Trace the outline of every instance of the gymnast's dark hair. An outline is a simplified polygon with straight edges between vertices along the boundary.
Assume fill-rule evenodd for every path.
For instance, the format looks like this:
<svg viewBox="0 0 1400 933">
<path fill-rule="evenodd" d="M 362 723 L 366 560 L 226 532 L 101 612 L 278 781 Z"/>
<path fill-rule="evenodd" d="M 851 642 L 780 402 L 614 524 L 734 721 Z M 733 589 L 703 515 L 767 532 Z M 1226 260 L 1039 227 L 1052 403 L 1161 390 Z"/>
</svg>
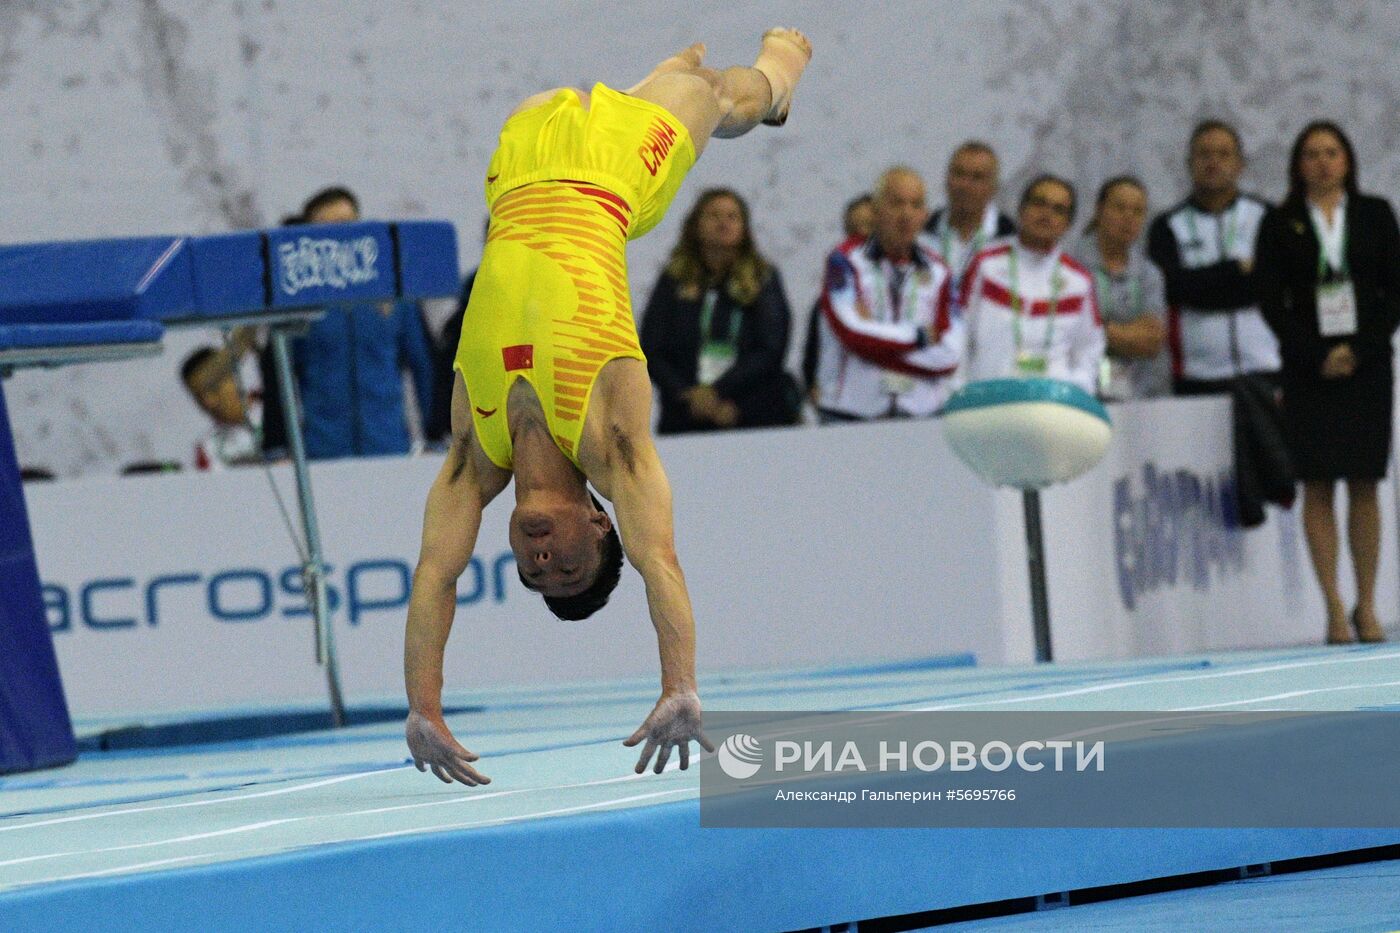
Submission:
<svg viewBox="0 0 1400 933">
<path fill-rule="evenodd" d="M 301 214 L 304 223 L 308 219 L 318 210 L 328 205 L 342 200 L 348 201 L 358 215 L 360 210 L 359 200 L 348 188 L 341 186 L 332 186 L 320 190 L 305 202 Z"/>
<path fill-rule="evenodd" d="M 614 525 L 600 542 L 601 560 L 598 572 L 589 588 L 577 595 L 566 597 L 543 597 L 548 608 L 561 620 L 574 621 L 586 619 L 606 604 L 619 582 L 623 563 L 623 553 L 619 535 Z M 517 567 L 521 582 L 527 589 L 535 590 Z M 601 512 L 605 510 L 597 498 L 590 493 L 594 507 Z"/>
</svg>

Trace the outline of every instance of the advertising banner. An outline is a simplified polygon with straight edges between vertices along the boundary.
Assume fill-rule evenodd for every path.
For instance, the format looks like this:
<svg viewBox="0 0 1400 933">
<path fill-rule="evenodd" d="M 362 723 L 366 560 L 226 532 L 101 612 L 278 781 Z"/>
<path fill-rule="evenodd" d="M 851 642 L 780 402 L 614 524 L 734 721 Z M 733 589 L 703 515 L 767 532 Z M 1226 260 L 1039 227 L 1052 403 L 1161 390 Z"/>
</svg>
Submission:
<svg viewBox="0 0 1400 933">
<path fill-rule="evenodd" d="M 1002 638 L 993 621 L 998 597 L 991 492 L 965 473 L 943 445 L 936 422 L 841 429 L 765 431 L 662 442 L 675 501 L 677 546 L 695 611 L 700 671 L 845 664 L 972 652 L 984 660 L 1000 658 Z M 230 704 L 317 700 L 325 696 L 295 546 L 262 469 L 221 473 L 83 480 L 27 486 L 46 607 L 69 699 L 78 715 L 165 711 Z M 474 556 L 458 584 L 457 615 L 446 658 L 446 691 L 635 677 L 659 681 L 657 646 L 640 577 L 628 566 L 609 604 L 585 622 L 560 622 L 519 581 L 506 533 L 515 494 L 509 487 L 485 512 Z M 401 698 L 403 631 L 427 492 L 442 460 L 431 456 L 317 463 L 312 468 L 346 697 Z M 296 508 L 289 468 L 271 470 L 293 516 Z"/>
<path fill-rule="evenodd" d="M 1021 496 L 984 486 L 950 453 L 937 420 L 665 438 L 658 444 L 674 493 L 677 547 L 695 611 L 699 671 L 846 665 L 970 653 L 982 664 L 1029 663 L 1033 658 Z M 26 486 L 47 614 L 70 703 L 80 716 L 324 698 L 296 548 L 262 469 L 222 473 L 84 480 Z M 1244 531 L 1232 523 L 1228 404 L 1207 398 L 1114 406 L 1115 436 L 1107 458 L 1087 476 L 1043 494 L 1053 652 L 1057 660 L 1128 657 L 1319 643 L 1324 621 L 1295 512 L 1273 509 L 1261 528 Z M 656 642 L 640 577 L 628 567 L 609 604 L 585 622 L 560 622 L 521 584 L 506 540 L 512 488 L 486 508 L 473 559 L 459 581 L 456 620 L 446 657 L 446 691 L 638 677 L 659 682 Z M 428 456 L 317 463 L 311 468 L 326 554 L 344 690 L 348 697 L 401 698 L 403 630 L 428 489 L 442 461 Z M 1382 491 L 1385 524 L 1380 600 L 1383 621 L 1395 619 L 1397 599 L 1391 492 Z M 295 514 L 289 470 L 270 471 Z"/>
</svg>

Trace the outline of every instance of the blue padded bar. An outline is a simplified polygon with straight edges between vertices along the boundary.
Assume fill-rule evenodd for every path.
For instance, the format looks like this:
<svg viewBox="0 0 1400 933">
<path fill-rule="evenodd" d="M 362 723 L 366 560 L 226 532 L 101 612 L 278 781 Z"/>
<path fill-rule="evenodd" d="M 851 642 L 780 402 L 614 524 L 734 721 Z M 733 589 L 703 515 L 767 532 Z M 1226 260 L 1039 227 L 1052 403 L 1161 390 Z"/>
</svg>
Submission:
<svg viewBox="0 0 1400 933">
<path fill-rule="evenodd" d="M 192 271 L 186 237 L 151 237 L 123 239 L 29 244 L 0 248 L 0 323 L 71 323 L 189 315 L 195 306 Z"/>
<path fill-rule="evenodd" d="M 455 231 L 449 222 L 413 221 L 396 224 L 380 222 L 307 226 L 193 237 L 153 237 L 0 246 L 0 324 L 71 323 L 141 319 L 189 323 L 331 305 L 359 301 L 456 296 L 459 289 Z"/>
<path fill-rule="evenodd" d="M 157 342 L 163 337 L 164 327 L 155 321 L 139 320 L 74 324 L 28 324 L 0 325 L 0 350 L 141 343 Z"/>
<path fill-rule="evenodd" d="M 268 256 L 272 266 L 272 291 L 270 307 L 281 309 L 325 306 L 356 301 L 397 298 L 394 248 L 388 224 L 362 222 L 350 224 L 330 224 L 284 228 L 267 232 Z"/>
<path fill-rule="evenodd" d="M 244 313 L 266 307 L 268 286 L 264 274 L 264 237 L 258 230 L 190 238 L 190 245 L 193 269 L 195 298 L 194 315 L 200 318 L 214 318 Z"/>
<path fill-rule="evenodd" d="M 395 224 L 400 264 L 399 281 L 402 298 L 414 299 L 455 296 L 461 290 L 455 229 L 452 224 L 442 221 L 404 221 Z"/>
</svg>

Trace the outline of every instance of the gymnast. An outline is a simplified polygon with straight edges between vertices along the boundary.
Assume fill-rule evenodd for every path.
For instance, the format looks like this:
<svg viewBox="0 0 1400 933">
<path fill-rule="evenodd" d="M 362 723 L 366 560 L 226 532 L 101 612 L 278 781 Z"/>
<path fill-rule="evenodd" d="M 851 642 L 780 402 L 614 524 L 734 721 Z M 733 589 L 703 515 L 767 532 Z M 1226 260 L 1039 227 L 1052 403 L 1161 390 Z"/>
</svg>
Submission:
<svg viewBox="0 0 1400 933">
<path fill-rule="evenodd" d="M 794 88 L 812 53 L 808 40 L 798 31 L 779 27 L 764 34 L 755 65 L 715 71 L 703 66 L 704 44 L 696 44 L 661 63 L 641 82 L 623 93 L 598 83 L 589 91 L 563 87 L 526 98 L 506 120 L 485 179 L 490 228 L 455 355 L 451 445 L 429 494 L 406 624 L 405 677 L 410 708 L 405 733 L 416 767 L 448 783 L 485 784 L 491 780 L 472 765 L 479 758 L 456 740 L 444 721 L 441 704 L 444 650 L 454 618 L 456 581 L 471 560 L 484 507 L 515 480 L 515 503 L 508 534 L 521 579 L 560 619 L 584 619 L 603 606 L 618 583 L 624 554 L 642 576 L 659 647 L 662 695 L 624 747 L 645 743 L 634 771 L 663 770 L 674 747 L 682 769 L 688 768 L 691 740 L 713 752 L 701 729 L 692 609 L 674 544 L 671 491 L 651 435 L 652 388 L 632 317 L 624 245 L 657 225 L 709 137 L 738 137 L 760 123 L 783 124 Z M 614 504 L 617 527 L 588 487 Z"/>
</svg>

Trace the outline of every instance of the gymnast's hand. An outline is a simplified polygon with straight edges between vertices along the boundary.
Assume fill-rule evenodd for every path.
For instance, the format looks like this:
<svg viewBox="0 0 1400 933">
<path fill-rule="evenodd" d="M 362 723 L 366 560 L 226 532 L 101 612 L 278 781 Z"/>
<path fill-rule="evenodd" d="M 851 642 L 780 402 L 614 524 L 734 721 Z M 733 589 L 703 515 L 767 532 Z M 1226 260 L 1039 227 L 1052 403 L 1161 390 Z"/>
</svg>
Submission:
<svg viewBox="0 0 1400 933">
<path fill-rule="evenodd" d="M 654 752 L 658 753 L 653 771 L 658 774 L 662 772 L 668 760 L 673 746 L 679 749 L 680 769 L 688 769 L 690 759 L 689 742 L 695 739 L 705 751 L 714 752 L 714 747 L 701 731 L 702 711 L 698 696 L 693 693 L 663 694 L 640 728 L 622 743 L 626 747 L 634 747 L 645 738 L 646 742 L 635 769 L 638 774 L 643 773 Z"/>
<path fill-rule="evenodd" d="M 491 780 L 470 765 L 480 757 L 459 744 L 441 718 L 431 719 L 411 710 L 406 723 L 406 739 L 416 767 L 421 773 L 429 768 L 443 783 L 451 783 L 455 780 L 469 786 L 489 784 Z"/>
</svg>

